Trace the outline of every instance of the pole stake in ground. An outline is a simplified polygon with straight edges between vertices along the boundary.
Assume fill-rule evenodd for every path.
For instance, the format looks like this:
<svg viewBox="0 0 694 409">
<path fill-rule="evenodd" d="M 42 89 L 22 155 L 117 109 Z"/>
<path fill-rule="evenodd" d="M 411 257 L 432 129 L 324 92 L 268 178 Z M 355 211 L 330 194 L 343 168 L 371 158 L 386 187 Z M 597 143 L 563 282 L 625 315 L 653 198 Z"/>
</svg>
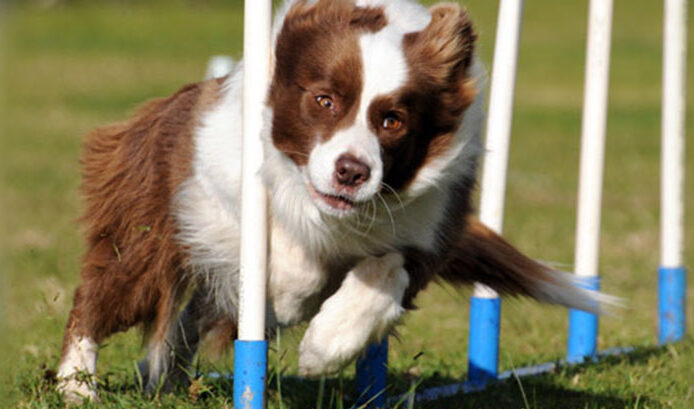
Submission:
<svg viewBox="0 0 694 409">
<path fill-rule="evenodd" d="M 470 325 L 471 331 L 469 339 L 469 355 L 468 378 L 471 384 L 481 386 L 491 381 L 495 381 L 498 375 L 499 335 L 501 308 L 501 299 L 497 296 L 492 298 L 472 297 L 470 311 Z"/>
<path fill-rule="evenodd" d="M 367 349 L 364 356 L 359 359 L 356 364 L 356 382 L 357 408 L 364 405 L 368 408 L 384 408 L 386 404 L 387 369 L 388 347 L 388 340 L 386 337 L 382 342 L 371 344 Z"/>
<path fill-rule="evenodd" d="M 571 309 L 569 313 L 569 321 L 570 325 L 566 359 L 568 363 L 581 363 L 588 357 L 596 356 L 597 350 L 598 318 L 596 314 L 579 310 Z M 590 290 L 600 290 L 600 276 L 580 277 L 578 285 L 582 288 Z"/>
</svg>

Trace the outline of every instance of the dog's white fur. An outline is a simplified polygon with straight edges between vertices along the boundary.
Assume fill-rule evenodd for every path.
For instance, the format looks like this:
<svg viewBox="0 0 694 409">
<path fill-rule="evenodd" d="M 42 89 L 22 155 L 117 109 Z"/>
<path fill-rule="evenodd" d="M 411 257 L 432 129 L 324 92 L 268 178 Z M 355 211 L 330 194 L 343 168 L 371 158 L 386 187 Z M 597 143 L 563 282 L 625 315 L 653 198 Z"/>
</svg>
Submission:
<svg viewBox="0 0 694 409">
<path fill-rule="evenodd" d="M 65 391 L 69 391 L 75 400 L 84 399 L 92 399 L 96 398 L 95 386 L 93 377 L 96 371 L 96 363 L 98 352 L 98 346 L 90 337 L 81 337 L 72 343 L 67 350 L 65 359 L 59 369 L 57 375 L 58 379 L 61 379 L 61 388 Z"/>
</svg>

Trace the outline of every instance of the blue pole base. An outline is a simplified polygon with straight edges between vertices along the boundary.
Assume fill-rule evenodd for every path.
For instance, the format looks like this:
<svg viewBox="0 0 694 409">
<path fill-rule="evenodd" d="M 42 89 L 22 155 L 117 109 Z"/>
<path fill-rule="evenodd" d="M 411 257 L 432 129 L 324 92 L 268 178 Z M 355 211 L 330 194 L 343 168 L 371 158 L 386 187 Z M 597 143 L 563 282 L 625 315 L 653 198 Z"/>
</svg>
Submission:
<svg viewBox="0 0 694 409">
<path fill-rule="evenodd" d="M 384 408 L 386 404 L 386 385 L 387 369 L 388 347 L 388 340 L 386 336 L 383 341 L 377 344 L 375 343 L 368 346 L 364 356 L 359 359 L 356 364 L 356 385 L 357 403 L 356 407 L 361 407 L 365 405 L 368 408 Z"/>
<path fill-rule="evenodd" d="M 267 360 L 268 344 L 267 340 L 255 341 L 236 340 L 234 344 L 234 385 L 233 389 L 234 399 L 234 407 L 238 409 L 265 409 L 265 388 L 267 368 Z"/>
<path fill-rule="evenodd" d="M 567 350 L 567 362 L 574 364 L 584 362 L 586 358 L 591 358 L 596 356 L 597 348 L 598 322 L 598 317 L 596 314 L 574 309 L 570 309 L 569 316 L 569 334 Z M 577 285 L 581 288 L 592 290 L 600 290 L 600 276 L 593 277 L 581 277 L 577 278 Z"/>
<path fill-rule="evenodd" d="M 484 298 L 472 297 L 470 307 L 470 320 L 468 378 L 469 383 L 476 385 L 483 385 L 491 381 L 495 381 L 498 376 L 498 360 L 500 325 L 501 298 Z"/>
<path fill-rule="evenodd" d="M 684 267 L 677 267 L 671 268 L 659 267 L 658 282 L 659 286 L 658 293 L 659 323 L 659 340 L 660 344 L 678 341 L 682 339 L 685 333 L 686 327 L 685 315 L 686 293 L 686 271 Z"/>
</svg>

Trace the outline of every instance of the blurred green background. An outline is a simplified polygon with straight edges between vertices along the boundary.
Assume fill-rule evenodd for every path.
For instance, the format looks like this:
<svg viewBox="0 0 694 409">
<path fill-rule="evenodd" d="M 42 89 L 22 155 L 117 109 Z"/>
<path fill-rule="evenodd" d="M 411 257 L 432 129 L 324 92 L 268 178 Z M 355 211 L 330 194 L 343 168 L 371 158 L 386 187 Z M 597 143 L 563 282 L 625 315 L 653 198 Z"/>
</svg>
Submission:
<svg viewBox="0 0 694 409">
<path fill-rule="evenodd" d="M 80 215 L 78 159 L 82 135 L 93 127 L 125 119 L 134 108 L 149 98 L 171 94 L 182 85 L 202 79 L 209 57 L 221 53 L 241 57 L 242 33 L 242 1 L 151 1 L 40 0 L 4 2 L 1 10 L 0 57 L 0 232 L 1 342 L 0 407 L 63 407 L 60 398 L 53 390 L 51 369 L 55 369 L 60 350 L 62 332 L 75 288 L 82 244 L 75 219 Z M 436 408 L 617 408 L 689 408 L 694 400 L 694 346 L 691 339 L 667 348 L 656 348 L 656 274 L 658 254 L 662 2 L 651 0 L 615 0 L 600 267 L 605 291 L 626 298 L 630 306 L 618 316 L 601 319 L 599 347 L 638 346 L 636 353 L 594 365 L 559 370 L 546 376 L 509 381 L 486 392 L 420 406 Z M 588 1 L 526 1 L 516 93 L 504 235 L 532 256 L 572 269 L 580 127 Z M 409 314 L 392 344 L 389 394 L 448 382 L 465 377 L 468 323 L 467 294 L 434 285 L 418 299 L 421 309 Z M 141 341 L 135 331 L 113 337 L 100 352 L 99 372 L 103 382 L 101 407 L 231 407 L 228 381 L 203 379 L 195 383 L 195 388 L 156 398 L 143 398 L 133 380 L 133 363 L 142 356 Z M 504 304 L 500 362 L 502 370 L 562 358 L 566 350 L 566 310 L 515 299 Z M 300 408 L 349 406 L 353 371 L 347 370 L 340 379 L 329 380 L 322 405 L 317 399 L 318 383 L 288 379 L 277 385 L 276 374 L 294 375 L 301 329 L 284 332 L 270 357 L 273 376 L 269 407 Z M 498 3 L 490 0 L 465 0 L 480 35 L 479 55 L 491 67 Z M 691 60 L 687 70 L 688 86 L 687 134 L 691 136 L 694 89 L 694 64 Z M 228 370 L 231 357 L 202 356 L 199 370 Z M 694 168 L 687 166 L 687 192 L 692 192 Z M 689 56 L 694 33 L 691 7 L 689 13 Z M 685 259 L 690 267 L 694 256 L 688 239 Z M 686 236 L 694 234 L 693 217 L 687 217 Z M 694 309 L 688 304 L 688 325 L 692 328 Z M 693 215 L 692 201 L 688 199 L 686 215 Z M 691 142 L 687 157 L 694 157 Z"/>
</svg>

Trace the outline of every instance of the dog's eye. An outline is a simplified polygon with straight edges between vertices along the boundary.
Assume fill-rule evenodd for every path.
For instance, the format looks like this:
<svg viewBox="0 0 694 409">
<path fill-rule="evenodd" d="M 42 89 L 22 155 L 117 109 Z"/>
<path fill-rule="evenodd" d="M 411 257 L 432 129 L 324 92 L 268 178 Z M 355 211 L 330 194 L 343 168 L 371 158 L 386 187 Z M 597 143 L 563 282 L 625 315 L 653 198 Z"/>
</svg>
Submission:
<svg viewBox="0 0 694 409">
<path fill-rule="evenodd" d="M 334 107 L 334 103 L 331 97 L 330 97 L 326 95 L 320 95 L 315 98 L 316 102 L 323 108 L 329 109 L 333 109 Z"/>
<path fill-rule="evenodd" d="M 390 131 L 393 131 L 398 130 L 402 127 L 403 123 L 397 116 L 393 115 L 388 115 L 384 117 L 382 124 L 383 129 Z"/>
</svg>

